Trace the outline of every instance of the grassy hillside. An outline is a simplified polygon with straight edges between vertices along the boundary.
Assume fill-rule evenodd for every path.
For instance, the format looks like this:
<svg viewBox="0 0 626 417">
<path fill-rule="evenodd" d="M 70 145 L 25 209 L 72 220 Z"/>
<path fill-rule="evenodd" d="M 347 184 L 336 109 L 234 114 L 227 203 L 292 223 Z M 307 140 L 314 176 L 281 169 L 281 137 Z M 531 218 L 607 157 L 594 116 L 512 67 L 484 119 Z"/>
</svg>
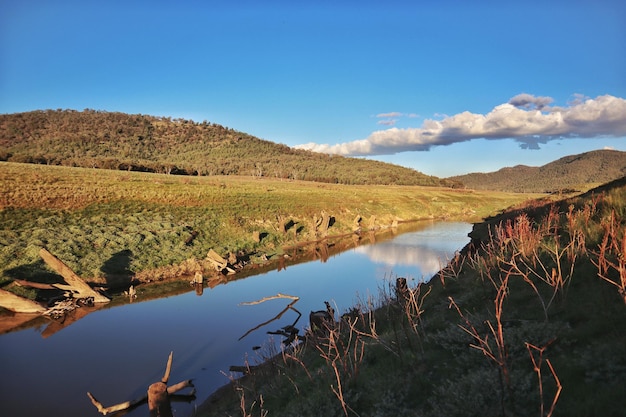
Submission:
<svg viewBox="0 0 626 417">
<path fill-rule="evenodd" d="M 98 111 L 46 110 L 0 116 L 0 160 L 6 161 L 147 172 L 194 175 L 236 175 L 349 184 L 381 184 L 442 186 L 447 182 L 411 169 L 381 162 L 327 155 L 294 149 L 208 122 L 197 123 L 189 120 Z"/>
<path fill-rule="evenodd" d="M 337 312 L 324 331 L 313 334 L 293 351 L 277 355 L 275 359 L 207 400 L 200 415 L 327 416 L 478 416 L 623 416 L 626 405 L 622 384 L 626 378 L 626 178 L 581 196 L 556 203 L 507 212 L 475 226 L 471 244 L 428 283 L 399 290 L 394 286 L 383 290 L 378 298 L 363 300 L 347 312 Z"/>
<path fill-rule="evenodd" d="M 393 222 L 432 218 L 474 219 L 490 215 L 529 197 L 518 194 L 462 191 L 445 188 L 409 186 L 352 186 L 260 178 L 225 176 L 196 177 L 0 162 L 0 285 L 10 287 L 13 278 L 44 280 L 51 278 L 38 254 L 39 247 L 45 247 L 63 260 L 80 275 L 94 283 L 115 285 L 118 278 L 127 283 L 130 276 L 152 280 L 192 273 L 211 248 L 224 255 L 230 252 L 264 255 L 280 253 L 283 246 L 321 238 L 325 235 L 352 234 L 357 216 L 362 219 L 358 225 L 365 230 L 391 226 Z M 324 212 L 334 220 L 327 232 L 320 231 L 315 225 Z M 186 242 L 194 234 L 196 239 Z"/>
<path fill-rule="evenodd" d="M 622 177 L 626 174 L 626 152 L 611 150 L 599 150 L 576 155 L 568 156 L 539 167 L 517 166 L 490 173 L 475 173 L 447 178 L 452 181 L 457 181 L 469 188 L 485 190 L 494 190 L 512 192 L 547 192 L 552 193 L 571 190 L 584 191 L 588 189 Z"/>
</svg>

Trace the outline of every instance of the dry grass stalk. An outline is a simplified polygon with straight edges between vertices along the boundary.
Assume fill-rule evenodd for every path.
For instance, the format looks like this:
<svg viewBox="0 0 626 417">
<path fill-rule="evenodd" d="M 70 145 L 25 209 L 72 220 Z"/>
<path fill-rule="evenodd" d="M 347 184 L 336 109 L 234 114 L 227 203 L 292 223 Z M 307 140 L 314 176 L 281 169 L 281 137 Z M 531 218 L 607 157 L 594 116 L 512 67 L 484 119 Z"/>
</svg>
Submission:
<svg viewBox="0 0 626 417">
<path fill-rule="evenodd" d="M 526 347 L 533 365 L 533 369 L 538 378 L 540 401 L 540 417 L 544 417 L 544 410 L 545 409 L 542 373 L 541 367 L 543 362 L 543 354 L 548 345 L 546 345 L 540 348 L 527 342 Z M 551 404 L 549 412 L 545 416 L 550 417 L 553 412 L 561 392 L 562 386 L 550 361 L 546 358 L 546 362 L 557 385 L 557 390 Z M 533 353 L 534 351 L 538 353 L 538 357 L 537 359 Z"/>
<path fill-rule="evenodd" d="M 604 224 L 605 232 L 602 241 L 599 246 L 599 250 L 596 254 L 597 260 L 592 261 L 598 269 L 598 276 L 605 281 L 616 287 L 625 304 L 626 304 L 626 230 L 622 227 L 617 219 L 614 210 L 608 220 Z"/>
<path fill-rule="evenodd" d="M 337 397 L 345 415 L 349 415 L 348 411 L 356 414 L 347 403 L 344 394 L 344 380 L 355 382 L 359 374 L 365 351 L 364 336 L 377 337 L 373 317 L 370 317 L 370 334 L 357 330 L 357 322 L 365 322 L 364 314 L 360 312 L 354 317 L 345 317 L 338 322 L 327 323 L 325 336 L 319 336 L 309 339 L 314 342 L 315 347 L 332 371 L 334 382 L 330 387 L 333 393 Z"/>
<path fill-rule="evenodd" d="M 508 284 L 510 275 L 506 274 L 501 282 L 494 300 L 494 310 L 495 326 L 489 319 L 485 322 L 490 331 L 483 337 L 471 322 L 467 316 L 463 313 L 452 297 L 448 297 L 450 302 L 449 308 L 454 307 L 459 315 L 463 320 L 465 324 L 459 324 L 460 328 L 473 338 L 474 343 L 470 343 L 469 347 L 479 350 L 497 366 L 500 377 L 500 386 L 501 396 L 500 400 L 502 411 L 502 415 L 505 415 L 505 391 L 510 391 L 511 387 L 510 376 L 508 366 L 508 352 L 505 343 L 502 323 L 503 303 L 508 291 Z M 495 350 L 489 342 L 489 335 L 492 336 L 496 345 Z"/>
</svg>

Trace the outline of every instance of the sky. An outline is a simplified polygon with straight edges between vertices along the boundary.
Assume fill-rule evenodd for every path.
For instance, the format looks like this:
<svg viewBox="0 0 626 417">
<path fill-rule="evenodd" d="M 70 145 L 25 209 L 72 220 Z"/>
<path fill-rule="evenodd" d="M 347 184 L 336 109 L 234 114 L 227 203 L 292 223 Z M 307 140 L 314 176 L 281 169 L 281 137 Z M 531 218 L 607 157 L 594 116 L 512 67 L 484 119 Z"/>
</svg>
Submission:
<svg viewBox="0 0 626 417">
<path fill-rule="evenodd" d="M 622 0 L 435 1 L 275 1 L 57 0 L 1 0 L 0 5 L 0 114 L 49 109 L 90 109 L 209 121 L 277 143 L 323 152 L 374 159 L 409 167 L 442 178 L 472 172 L 488 172 L 519 164 L 539 166 L 562 157 L 598 149 L 626 150 L 626 3 Z"/>
</svg>

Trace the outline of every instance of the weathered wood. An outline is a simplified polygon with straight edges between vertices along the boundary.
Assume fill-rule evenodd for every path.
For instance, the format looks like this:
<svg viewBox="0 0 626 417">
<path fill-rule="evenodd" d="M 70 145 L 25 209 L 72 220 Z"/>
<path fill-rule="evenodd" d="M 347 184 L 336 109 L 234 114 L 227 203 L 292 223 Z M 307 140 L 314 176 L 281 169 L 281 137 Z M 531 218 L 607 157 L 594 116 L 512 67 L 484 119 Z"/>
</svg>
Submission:
<svg viewBox="0 0 626 417">
<path fill-rule="evenodd" d="M 173 356 L 173 351 L 169 356 L 164 375 L 160 381 L 150 385 L 146 393 L 148 394 L 134 400 L 125 402 L 108 407 L 104 407 L 89 391 L 87 394 L 93 404 L 101 414 L 105 415 L 132 408 L 147 401 L 149 406 L 150 416 L 167 417 L 172 417 L 170 395 L 188 387 L 194 387 L 192 380 L 185 380 L 173 385 L 169 387 L 167 385 L 171 371 Z M 187 396 L 183 396 L 184 399 L 193 399 L 195 394 L 195 389 Z"/>
<path fill-rule="evenodd" d="M 87 394 L 93 404 L 101 414 L 106 415 L 121 411 L 130 409 L 147 402 L 148 398 L 147 394 L 133 400 L 107 407 L 103 406 L 89 391 Z M 192 380 L 184 380 L 167 388 L 167 393 L 171 395 L 187 387 L 194 387 Z M 188 395 L 180 397 L 184 399 L 193 399 L 195 393 L 195 389 Z"/>
<path fill-rule="evenodd" d="M 237 272 L 229 266 L 229 262 L 218 254 L 212 249 L 210 249 L 207 255 L 206 259 L 212 263 L 216 269 L 216 270 L 225 274 L 233 274 Z"/>
<path fill-rule="evenodd" d="M 57 283 L 47 284 L 49 283 L 42 283 L 34 282 L 26 280 L 15 279 L 14 282 L 18 285 L 23 287 L 39 289 L 48 290 L 59 290 L 64 291 L 75 292 L 75 288 L 70 285 Z"/>
<path fill-rule="evenodd" d="M 192 380 L 184 380 L 167 388 L 168 392 L 170 395 L 175 393 L 185 388 L 190 387 L 194 387 Z M 191 393 L 190 395 L 194 395 L 195 393 L 195 388 Z"/>
<path fill-rule="evenodd" d="M 225 268 L 227 264 L 227 263 L 226 259 L 225 259 L 212 249 L 210 249 L 207 255 L 207 260 L 211 261 L 213 263 L 221 269 Z"/>
<path fill-rule="evenodd" d="M 322 211 L 322 216 L 317 223 L 317 230 L 320 235 L 325 236 L 327 235 L 331 220 L 331 216 L 330 216 L 324 211 Z"/>
<path fill-rule="evenodd" d="M 288 299 L 298 301 L 300 297 L 279 293 L 276 295 L 262 298 L 262 299 L 256 301 L 246 302 L 242 302 L 238 304 L 240 305 L 253 305 L 260 304 L 266 301 L 277 299 Z"/>
<path fill-rule="evenodd" d="M 286 312 L 290 309 L 297 313 L 298 316 L 291 327 L 295 326 L 295 325 L 301 316 L 301 314 L 298 310 L 293 307 L 299 300 L 299 297 L 295 296 L 290 296 L 279 293 L 277 296 L 267 297 L 258 301 L 254 302 L 240 303 L 240 305 L 253 305 L 261 303 L 268 300 L 280 298 L 288 298 L 294 300 L 287 305 L 284 309 L 273 318 L 261 323 L 254 327 L 248 330 L 245 334 L 241 336 L 238 340 L 241 340 L 254 331 L 272 322 L 281 318 L 285 312 Z"/>
<path fill-rule="evenodd" d="M 150 415 L 152 417 L 173 417 L 168 391 L 165 382 L 157 382 L 150 385 L 148 389 L 148 404 Z"/>
<path fill-rule="evenodd" d="M 171 371 L 172 362 L 173 358 L 173 351 L 169 354 L 168 360 L 163 378 L 162 377 L 161 382 L 165 384 L 168 382 Z"/>
<path fill-rule="evenodd" d="M 96 408 L 102 415 L 106 415 L 114 413 L 120 411 L 129 409 L 134 407 L 146 401 L 148 397 L 145 395 L 141 397 L 134 400 L 128 401 L 122 403 L 107 407 L 103 406 L 89 391 L 87 394 L 90 399 L 92 403 Z"/>
<path fill-rule="evenodd" d="M 0 289 L 0 306 L 14 312 L 19 313 L 36 313 L 43 314 L 46 310 L 46 308 L 37 303 L 33 301 L 19 296 L 15 294 L 5 290 Z"/>
<path fill-rule="evenodd" d="M 353 221 L 353 226 L 352 228 L 353 232 L 356 232 L 361 230 L 361 226 L 362 216 L 357 214 Z"/>
<path fill-rule="evenodd" d="M 44 289 L 49 290 L 58 289 L 53 284 L 41 283 L 24 280 L 16 279 L 14 279 L 15 284 L 16 284 L 22 287 L 40 289 Z"/>
<path fill-rule="evenodd" d="M 67 265 L 57 258 L 44 248 L 42 248 L 39 253 L 44 262 L 61 275 L 72 288 L 72 291 L 76 292 L 75 298 L 84 298 L 93 297 L 94 303 L 103 303 L 111 301 L 108 298 L 94 290 L 82 279 L 71 270 Z"/>
</svg>

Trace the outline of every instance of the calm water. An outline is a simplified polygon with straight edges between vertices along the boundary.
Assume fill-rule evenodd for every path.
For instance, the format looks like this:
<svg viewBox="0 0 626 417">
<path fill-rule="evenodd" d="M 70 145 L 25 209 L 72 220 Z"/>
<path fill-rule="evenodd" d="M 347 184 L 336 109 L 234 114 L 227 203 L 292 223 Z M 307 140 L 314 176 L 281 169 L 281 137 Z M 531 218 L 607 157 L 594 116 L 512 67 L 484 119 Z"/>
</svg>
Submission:
<svg viewBox="0 0 626 417">
<path fill-rule="evenodd" d="M 174 414 L 179 417 L 193 415 L 195 408 L 216 389 L 228 382 L 229 365 L 243 365 L 245 360 L 254 363 L 259 359 L 253 346 L 271 344 L 271 336 L 266 333 L 293 323 L 298 314 L 289 310 L 278 320 L 260 328 L 238 341 L 251 328 L 274 317 L 286 307 L 290 300 L 278 299 L 255 305 L 239 305 L 281 293 L 301 297 L 294 307 L 303 314 L 297 325 L 301 330 L 308 325 L 308 313 L 312 310 L 322 310 L 326 299 L 341 313 L 368 295 L 375 295 L 397 277 L 402 276 L 414 281 L 427 280 L 452 256 L 467 243 L 471 225 L 466 223 L 424 223 L 411 232 L 401 234 L 390 240 L 358 247 L 329 258 L 326 262 L 309 262 L 205 289 L 200 297 L 193 291 L 177 296 L 98 310 L 56 333 L 43 338 L 45 326 L 0 335 L 0 416 L 100 416 L 86 394 L 89 390 L 103 405 L 108 406 L 139 397 L 145 393 L 148 386 L 162 377 L 169 352 L 175 352 L 170 383 L 193 378 L 198 399 L 191 403 L 173 403 Z M 125 415 L 132 416 L 148 416 L 147 406 L 142 406 Z"/>
</svg>

